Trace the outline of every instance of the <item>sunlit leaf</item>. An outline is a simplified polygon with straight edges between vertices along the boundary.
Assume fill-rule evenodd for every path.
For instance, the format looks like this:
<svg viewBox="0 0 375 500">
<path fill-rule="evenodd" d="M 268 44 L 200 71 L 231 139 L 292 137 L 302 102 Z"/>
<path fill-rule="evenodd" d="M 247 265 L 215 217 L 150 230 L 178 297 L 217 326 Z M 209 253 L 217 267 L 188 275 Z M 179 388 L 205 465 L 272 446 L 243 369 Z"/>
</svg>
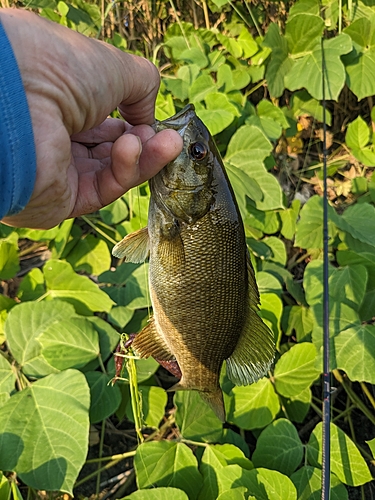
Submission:
<svg viewBox="0 0 375 500">
<path fill-rule="evenodd" d="M 322 495 L 321 488 L 322 482 L 320 469 L 305 465 L 291 475 L 291 479 L 296 487 L 298 495 L 298 500 L 320 500 Z M 331 474 L 330 483 L 330 498 L 333 500 L 348 500 L 348 493 L 345 487 L 334 474 Z"/>
<path fill-rule="evenodd" d="M 335 425 L 331 423 L 331 444 L 330 448 L 331 452 L 331 470 L 339 479 L 342 483 L 352 486 L 356 486 L 364 484 L 372 480 L 372 477 L 365 461 L 357 448 L 351 439 L 339 428 Z M 307 447 L 307 458 L 310 465 L 317 466 L 321 466 L 322 462 L 322 423 L 319 423 L 315 428 L 310 437 Z"/>
<path fill-rule="evenodd" d="M 231 393 L 230 406 L 228 412 L 228 421 L 233 423 L 241 428 L 250 430 L 265 427 L 274 420 L 280 408 L 279 400 L 269 379 L 265 378 L 249 386 L 237 386 L 232 389 Z"/>
<path fill-rule="evenodd" d="M 316 348 L 312 343 L 303 343 L 294 345 L 291 349 L 282 355 L 275 365 L 274 376 L 276 390 L 282 395 L 288 397 L 296 396 L 306 389 L 319 375 L 319 371 L 316 370 L 315 365 L 317 354 Z"/>
<path fill-rule="evenodd" d="M 38 489 L 63 491 L 72 495 L 73 486 L 87 455 L 89 423 L 88 413 L 89 405 L 89 390 L 83 374 L 75 370 L 66 371 L 48 376 L 12 396 L 0 410 L 0 469 L 16 471 L 21 480 L 31 487 Z"/>
<path fill-rule="evenodd" d="M 189 499 L 196 499 L 202 484 L 202 477 L 198 470 L 197 461 L 191 450 L 185 444 L 169 441 L 156 441 L 141 444 L 137 450 L 134 461 L 138 487 L 145 488 L 159 486 L 167 486 L 178 487 L 184 491 L 188 495 Z"/>
</svg>

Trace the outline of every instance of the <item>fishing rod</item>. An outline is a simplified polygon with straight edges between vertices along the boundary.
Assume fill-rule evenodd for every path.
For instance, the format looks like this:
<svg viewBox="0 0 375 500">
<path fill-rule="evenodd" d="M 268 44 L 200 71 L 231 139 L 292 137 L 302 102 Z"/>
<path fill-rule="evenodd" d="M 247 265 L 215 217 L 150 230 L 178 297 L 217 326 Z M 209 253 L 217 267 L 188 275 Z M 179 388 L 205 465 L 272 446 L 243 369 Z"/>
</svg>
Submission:
<svg viewBox="0 0 375 500">
<path fill-rule="evenodd" d="M 328 247 L 329 236 L 328 233 L 328 204 L 327 181 L 327 144 L 326 137 L 327 133 L 326 120 L 326 95 L 325 80 L 326 70 L 324 48 L 324 36 L 321 40 L 322 66 L 322 95 L 323 117 L 323 404 L 322 408 L 323 412 L 322 421 L 322 467 L 321 490 L 321 500 L 330 500 L 330 421 L 331 417 L 330 413 L 331 397 L 330 372 L 330 349 L 329 326 L 329 270 Z"/>
</svg>

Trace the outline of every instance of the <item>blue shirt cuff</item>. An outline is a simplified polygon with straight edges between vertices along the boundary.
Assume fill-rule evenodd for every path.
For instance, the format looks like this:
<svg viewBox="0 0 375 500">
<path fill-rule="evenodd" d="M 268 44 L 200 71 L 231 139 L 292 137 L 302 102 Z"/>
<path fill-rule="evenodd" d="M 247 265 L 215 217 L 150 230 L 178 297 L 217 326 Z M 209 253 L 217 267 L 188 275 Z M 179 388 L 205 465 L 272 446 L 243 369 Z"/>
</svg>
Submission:
<svg viewBox="0 0 375 500">
<path fill-rule="evenodd" d="M 24 208 L 30 199 L 34 187 L 36 175 L 36 154 L 30 113 L 19 69 L 10 43 L 0 22 L 0 221 L 4 216 L 16 214 Z"/>
</svg>

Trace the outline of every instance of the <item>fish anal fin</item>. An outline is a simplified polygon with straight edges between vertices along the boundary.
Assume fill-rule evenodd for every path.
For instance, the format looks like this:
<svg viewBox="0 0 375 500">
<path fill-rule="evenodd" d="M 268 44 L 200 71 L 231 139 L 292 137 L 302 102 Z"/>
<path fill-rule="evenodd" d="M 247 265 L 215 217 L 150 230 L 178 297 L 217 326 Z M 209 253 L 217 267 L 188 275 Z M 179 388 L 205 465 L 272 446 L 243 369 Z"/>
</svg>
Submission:
<svg viewBox="0 0 375 500">
<path fill-rule="evenodd" d="M 129 234 L 122 240 L 116 244 L 112 250 L 113 255 L 118 258 L 124 258 L 127 262 L 138 263 L 142 263 L 148 258 L 150 249 L 149 246 L 149 239 L 148 228 L 146 227 L 139 230 Z"/>
<path fill-rule="evenodd" d="M 151 356 L 155 358 L 156 360 L 167 361 L 175 360 L 175 358 L 164 340 L 158 332 L 153 318 L 151 318 L 148 323 L 136 337 L 131 345 L 141 357 L 146 358 Z"/>
<path fill-rule="evenodd" d="M 248 255 L 248 274 L 249 278 L 248 307 L 247 314 L 243 329 L 235 349 L 231 356 L 226 361 L 227 374 L 231 381 L 237 385 L 248 385 L 260 379 L 267 373 L 271 366 L 274 358 L 275 351 L 274 338 L 274 334 L 263 321 L 258 314 L 259 295 L 254 272 Z"/>
</svg>

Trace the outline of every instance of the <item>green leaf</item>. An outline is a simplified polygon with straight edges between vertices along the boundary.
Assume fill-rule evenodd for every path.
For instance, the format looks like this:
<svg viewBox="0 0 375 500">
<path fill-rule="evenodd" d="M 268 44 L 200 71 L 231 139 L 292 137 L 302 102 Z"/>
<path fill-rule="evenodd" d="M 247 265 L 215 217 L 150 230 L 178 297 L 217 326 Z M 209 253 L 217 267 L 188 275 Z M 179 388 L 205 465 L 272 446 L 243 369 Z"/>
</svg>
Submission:
<svg viewBox="0 0 375 500">
<path fill-rule="evenodd" d="M 69 368 L 81 368 L 93 359 L 99 356 L 99 342 L 98 335 L 91 322 L 84 318 L 72 317 L 48 325 L 40 334 L 36 339 L 41 347 L 40 354 L 49 365 L 59 370 L 63 370 Z"/>
<path fill-rule="evenodd" d="M 179 59 L 188 63 L 197 65 L 199 69 L 205 68 L 208 64 L 208 60 L 204 52 L 201 48 L 197 47 L 194 47 L 186 49 L 179 54 Z"/>
<path fill-rule="evenodd" d="M 18 248 L 17 239 L 12 235 L 6 239 L 0 239 L 0 280 L 8 280 L 14 277 L 20 269 L 18 252 Z"/>
<path fill-rule="evenodd" d="M 211 76 L 209 75 L 202 74 L 193 82 L 189 89 L 189 98 L 190 102 L 195 103 L 203 101 L 209 93 L 218 91 L 215 83 Z"/>
<path fill-rule="evenodd" d="M 281 334 L 281 330 L 280 325 L 282 313 L 283 305 L 281 300 L 276 294 L 272 293 L 262 293 L 260 299 L 260 315 L 265 323 L 266 323 L 273 332 L 276 343 L 278 344 Z"/>
<path fill-rule="evenodd" d="M 71 266 L 66 262 L 55 260 L 50 260 L 45 265 L 43 269 L 48 295 L 53 298 L 61 298 L 73 304 L 79 314 L 89 314 L 100 311 L 109 312 L 114 303 L 107 294 L 100 290 L 96 284 L 86 277 L 77 275 L 73 270 Z"/>
<path fill-rule="evenodd" d="M 165 390 L 159 387 L 153 386 L 143 386 L 139 385 L 139 390 L 141 394 L 141 399 L 143 419 L 144 422 L 147 427 L 151 427 L 158 428 L 161 420 L 162 420 L 165 413 L 165 407 L 167 403 L 167 394 Z M 130 399 L 129 401 L 126 410 L 127 417 L 133 422 L 133 414 Z"/>
<path fill-rule="evenodd" d="M 275 385 L 277 392 L 284 396 L 289 397 L 296 396 L 306 389 L 319 376 L 319 372 L 314 367 L 317 354 L 315 346 L 310 343 L 302 343 L 295 345 L 288 351 L 281 356 L 275 366 L 274 375 Z"/>
<path fill-rule="evenodd" d="M 266 244 L 271 250 L 271 254 L 267 259 L 278 264 L 284 267 L 286 264 L 287 258 L 285 245 L 283 241 L 279 238 L 274 236 L 263 238 L 262 242 Z"/>
<path fill-rule="evenodd" d="M 89 425 L 88 412 L 90 399 L 87 385 L 83 374 L 75 370 L 66 371 L 48 376 L 12 396 L 0 410 L 0 468 L 4 470 L 14 470 L 23 482 L 33 488 L 38 489 L 63 491 L 71 495 L 74 483 L 85 461 L 88 448 L 88 437 Z"/>
<path fill-rule="evenodd" d="M 287 239 L 292 240 L 294 237 L 296 230 L 296 226 L 297 220 L 299 213 L 301 204 L 299 200 L 295 199 L 292 203 L 290 208 L 279 212 L 280 217 L 282 222 L 281 234 Z"/>
<path fill-rule="evenodd" d="M 358 486 L 366 483 L 372 480 L 372 477 L 364 459 L 355 445 L 349 437 L 339 428 L 335 425 L 331 423 L 330 429 L 331 439 L 331 470 L 339 479 L 342 483 L 352 486 Z M 310 437 L 307 447 L 307 457 L 309 464 L 320 467 L 322 463 L 322 423 L 319 423 L 315 428 Z"/>
<path fill-rule="evenodd" d="M 202 478 L 198 470 L 197 461 L 191 450 L 185 444 L 168 441 L 161 441 L 157 442 L 150 442 L 141 444 L 138 448 L 134 460 L 134 464 L 136 472 L 137 484 L 140 489 L 145 488 L 159 486 L 177 486 L 187 494 L 189 498 L 193 500 L 197 498 L 200 489 L 202 485 Z"/>
<path fill-rule="evenodd" d="M 341 217 L 337 215 L 334 220 L 335 224 L 342 230 L 348 232 L 353 237 L 361 241 L 370 245 L 375 246 L 375 207 L 367 203 L 363 203 L 361 204 L 356 204 L 347 208 Z"/>
<path fill-rule="evenodd" d="M 99 239 L 92 235 L 87 235 L 83 240 L 82 238 L 68 255 L 66 259 L 76 271 L 83 271 L 89 274 L 98 275 L 109 269 L 111 264 L 111 256 L 107 245 L 103 239 Z"/>
<path fill-rule="evenodd" d="M 37 299 L 41 296 L 45 294 L 45 284 L 44 277 L 42 271 L 38 268 L 33 268 L 24 278 L 21 282 L 17 293 L 17 297 L 23 300 L 23 302 L 28 301 L 32 301 Z"/>
<path fill-rule="evenodd" d="M 321 470 L 311 466 L 305 465 L 291 475 L 291 479 L 296 487 L 297 488 L 298 500 L 321 500 L 321 486 L 322 482 L 321 475 Z M 331 474 L 330 497 L 333 500 L 348 500 L 348 493 L 345 487 L 338 479 L 335 475 Z"/>
<path fill-rule="evenodd" d="M 222 434 L 222 424 L 213 411 L 201 398 L 197 392 L 193 391 L 181 391 L 175 393 L 174 401 L 177 408 L 176 415 L 176 423 L 179 428 L 181 435 L 186 439 L 205 442 L 211 442 L 218 441 Z"/>
<path fill-rule="evenodd" d="M 20 304 L 11 310 L 8 316 L 5 326 L 5 332 L 9 348 L 12 354 L 26 375 L 37 377 L 58 371 L 58 369 L 51 366 L 44 358 L 42 354 L 42 347 L 38 340 L 41 334 L 46 331 L 53 325 L 67 320 L 75 316 L 74 308 L 70 304 L 56 300 L 52 302 L 41 302 L 37 303 L 29 302 Z"/>
<path fill-rule="evenodd" d="M 3 392 L 10 393 L 15 389 L 15 385 L 16 377 L 15 373 L 12 369 L 12 367 L 8 361 L 0 354 L 0 393 L 5 393 Z"/>
<path fill-rule="evenodd" d="M 89 415 L 90 417 L 90 422 L 94 424 L 102 421 L 115 413 L 121 402 L 121 393 L 118 385 L 110 385 L 110 377 L 104 373 L 93 371 L 85 373 L 86 380 L 90 389 L 90 398 L 91 402 Z"/>
<path fill-rule="evenodd" d="M 300 464 L 303 456 L 303 445 L 298 435 L 296 428 L 289 420 L 283 419 L 277 419 L 264 429 L 259 436 L 256 444 L 256 448 L 252 456 L 252 460 L 255 467 L 266 467 L 273 470 L 277 470 L 289 477 L 297 468 Z"/>
<path fill-rule="evenodd" d="M 129 211 L 127 205 L 123 199 L 121 197 L 112 203 L 104 207 L 99 211 L 101 219 L 108 225 L 112 225 L 117 224 L 124 220 L 128 217 Z"/>
<path fill-rule="evenodd" d="M 232 186 L 235 192 L 236 198 L 242 217 L 244 218 L 248 215 L 247 206 L 247 196 L 255 201 L 260 201 L 263 197 L 262 191 L 256 180 L 248 176 L 249 175 L 239 168 L 229 163 L 226 163 L 225 168 Z"/>
<path fill-rule="evenodd" d="M 290 106 L 293 111 L 293 115 L 296 119 L 302 116 L 310 116 L 316 119 L 317 121 L 322 122 L 324 121 L 323 111 L 323 107 L 318 100 L 312 98 L 305 90 L 294 92 L 291 98 L 291 102 Z M 331 125 L 331 115 L 328 110 L 325 110 L 326 122 L 329 125 Z"/>
<path fill-rule="evenodd" d="M 286 87 L 293 91 L 303 87 L 316 99 L 321 100 L 323 95 L 322 84 L 323 77 L 322 68 L 322 51 L 320 41 L 314 47 L 309 49 L 308 53 L 296 61 L 284 79 Z M 339 36 L 323 41 L 325 62 L 325 68 L 324 75 L 326 94 L 326 99 L 337 100 L 340 92 L 345 84 L 345 68 L 339 56 L 348 53 L 352 47 L 350 36 L 341 33 Z M 295 16 L 291 21 L 298 20 L 299 16 Z"/>
<path fill-rule="evenodd" d="M 180 489 L 176 488 L 168 487 L 160 487 L 147 490 L 139 490 L 134 492 L 130 495 L 123 498 L 122 500 L 189 500 L 189 499 L 185 492 Z"/>
<path fill-rule="evenodd" d="M 218 496 L 219 486 L 217 476 L 217 471 L 226 466 L 232 464 L 237 464 L 247 470 L 251 470 L 253 467 L 252 463 L 248 460 L 238 448 L 232 445 L 222 445 L 208 446 L 206 447 L 201 460 L 200 470 L 203 476 L 203 486 L 199 495 L 199 500 L 216 500 Z"/>
<path fill-rule="evenodd" d="M 295 422 L 299 423 L 303 423 L 310 409 L 312 398 L 312 396 L 310 388 L 306 388 L 303 392 L 295 396 L 288 398 L 282 398 L 283 404 L 284 402 L 285 413 L 289 419 Z"/>
<path fill-rule="evenodd" d="M 355 20 L 343 31 L 352 38 L 354 47 L 353 51 L 343 58 L 347 75 L 347 82 L 349 87 L 359 100 L 365 97 L 373 95 L 375 92 L 375 53 L 374 26 L 374 20 L 372 15 L 369 19 L 365 17 Z"/>
<path fill-rule="evenodd" d="M 309 338 L 313 329 L 314 319 L 311 309 L 303 306 L 289 306 L 289 308 L 284 308 L 285 315 L 285 319 L 283 316 L 283 321 L 285 320 L 286 325 L 284 330 L 286 335 L 290 335 L 295 334 L 298 342 L 302 342 L 310 340 Z"/>
<path fill-rule="evenodd" d="M 270 60 L 267 65 L 266 72 L 266 76 L 268 88 L 272 97 L 280 97 L 284 91 L 285 87 L 284 79 L 290 70 L 294 62 L 288 57 L 288 46 L 286 38 L 280 34 L 278 25 L 274 23 L 271 23 L 268 28 L 266 35 L 263 42 L 263 45 L 272 49 Z"/>
<path fill-rule="evenodd" d="M 251 150 L 251 161 L 259 160 L 262 161 L 269 155 L 272 149 L 271 143 L 260 129 L 254 126 L 247 125 L 240 127 L 232 137 L 228 145 L 227 152 L 225 158 L 226 161 L 228 161 L 237 166 L 244 164 L 246 164 L 246 160 L 249 161 L 249 153 Z"/>
<path fill-rule="evenodd" d="M 359 325 L 347 329 L 336 336 L 334 342 L 336 356 L 337 368 L 344 370 L 352 381 L 364 381 L 375 385 L 375 373 L 374 369 L 375 363 L 375 327 L 372 325 Z"/>
<path fill-rule="evenodd" d="M 349 124 L 347 130 L 345 138 L 346 143 L 349 148 L 356 149 L 360 149 L 365 147 L 368 143 L 370 139 L 370 132 L 369 128 L 364 120 L 359 116 L 353 121 Z"/>
<path fill-rule="evenodd" d="M 277 294 L 275 295 L 281 296 L 282 292 L 283 292 L 281 283 L 275 276 L 270 273 L 261 271 L 256 274 L 256 280 L 258 287 L 258 289 L 261 294 L 270 293 Z"/>
<path fill-rule="evenodd" d="M 298 247 L 311 249 L 323 247 L 323 200 L 318 196 L 312 196 L 302 208 L 300 214 L 300 218 L 297 224 L 296 229 L 295 246 Z M 329 222 L 329 235 L 332 239 L 336 232 L 332 220 L 336 215 L 333 209 L 330 206 L 328 210 Z"/>
<path fill-rule="evenodd" d="M 301 13 L 289 18 L 286 26 L 285 37 L 288 43 L 290 53 L 295 55 L 312 51 L 320 40 L 324 26 L 324 22 L 319 15 L 316 15 L 308 13 Z"/>
<path fill-rule="evenodd" d="M 241 45 L 233 38 L 228 37 L 221 33 L 217 33 L 216 35 L 218 40 L 226 49 L 231 55 L 237 59 L 241 57 L 243 52 Z"/>
<path fill-rule="evenodd" d="M 137 374 L 137 381 L 139 385 L 144 382 L 150 378 L 157 370 L 161 366 L 151 357 L 145 359 L 135 359 L 136 370 Z M 128 380 L 129 376 L 125 367 L 123 377 Z"/>
<path fill-rule="evenodd" d="M 249 386 L 237 386 L 232 389 L 230 393 L 231 398 L 229 408 L 227 417 L 228 421 L 236 425 L 242 429 L 249 430 L 261 428 L 265 427 L 274 420 L 280 409 L 279 401 L 272 384 L 269 379 L 264 378 L 259 381 Z"/>
<path fill-rule="evenodd" d="M 247 489 L 247 494 L 253 495 L 257 500 L 297 500 L 296 490 L 290 479 L 277 471 L 273 471 L 268 469 L 260 468 L 249 471 L 242 469 L 237 465 L 229 465 L 217 471 L 219 487 L 219 494 L 223 495 L 230 491 L 235 487 L 239 487 L 243 486 Z"/>
<path fill-rule="evenodd" d="M 373 458 L 375 458 L 375 438 L 371 439 L 373 440 L 366 441 L 367 444 L 371 450 Z"/>
<path fill-rule="evenodd" d="M 218 107 L 215 109 L 205 109 L 197 110 L 198 117 L 202 120 L 208 129 L 211 135 L 215 135 L 221 132 L 227 128 L 233 122 L 235 115 L 228 111 L 228 110 Z"/>
</svg>

